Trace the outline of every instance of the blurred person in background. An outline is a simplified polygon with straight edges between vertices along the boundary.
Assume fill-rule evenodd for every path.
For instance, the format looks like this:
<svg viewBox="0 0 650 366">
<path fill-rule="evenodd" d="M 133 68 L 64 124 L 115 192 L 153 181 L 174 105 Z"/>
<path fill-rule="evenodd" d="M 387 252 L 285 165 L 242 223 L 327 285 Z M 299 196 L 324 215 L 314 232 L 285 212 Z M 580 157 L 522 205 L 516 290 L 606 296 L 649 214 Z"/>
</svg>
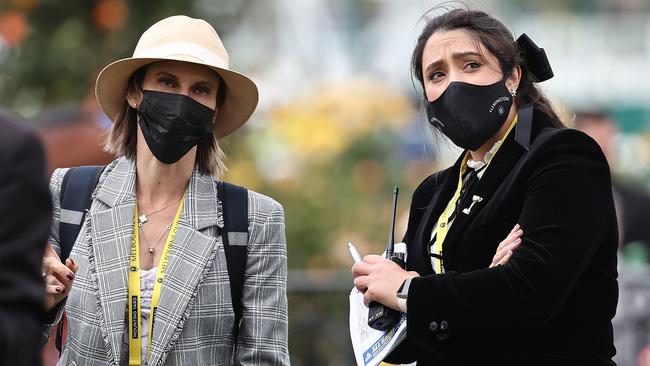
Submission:
<svg viewBox="0 0 650 366">
<path fill-rule="evenodd" d="M 639 253 L 646 261 L 650 252 L 650 222 L 648 218 L 650 211 L 650 196 L 640 188 L 625 184 L 619 180 L 613 179 L 613 193 L 619 221 L 619 245 L 623 252 L 630 251 L 629 255 L 635 255 L 636 251 L 642 250 L 646 255 Z M 596 141 L 603 151 L 613 172 L 616 171 L 616 159 L 615 140 L 619 132 L 616 121 L 605 112 L 596 110 L 575 111 L 574 127 L 589 135 Z"/>
<path fill-rule="evenodd" d="M 0 203 L 0 275 L 0 365 L 40 365 L 40 334 L 44 307 L 45 289 L 41 275 L 41 261 L 46 244 L 52 210 L 45 172 L 45 159 L 42 145 L 36 134 L 22 126 L 25 122 L 0 109 Z"/>
<path fill-rule="evenodd" d="M 407 232 L 404 239 L 408 247 L 406 270 L 381 256 L 367 256 L 353 267 L 356 288 L 365 292 L 364 301 L 376 301 L 407 314 L 407 339 L 389 356 L 388 362 L 415 362 L 419 365 L 463 365 L 476 364 L 613 365 L 614 352 L 612 321 L 616 309 L 618 292 L 616 262 L 618 235 L 609 168 L 599 146 L 584 133 L 565 128 L 536 84 L 553 76 L 546 54 L 524 35 L 516 41 L 510 31 L 498 20 L 481 11 L 455 9 L 427 20 L 412 55 L 412 72 L 424 90 L 428 122 L 465 150 L 453 166 L 427 177 L 413 194 Z M 522 240 L 502 246 L 501 239 L 523 229 Z M 495 266 L 494 259 L 508 257 L 507 263 Z"/>
<path fill-rule="evenodd" d="M 624 262 L 633 263 L 647 262 L 650 254 L 650 227 L 648 217 L 650 210 L 650 196 L 639 187 L 633 187 L 618 180 L 614 177 L 612 188 L 617 213 L 619 229 L 619 248 L 622 252 L 624 261 L 619 267 L 621 284 L 625 285 L 625 275 L 630 273 L 625 272 Z M 617 170 L 616 141 L 619 131 L 617 122 L 606 111 L 593 109 L 575 111 L 574 127 L 589 135 L 598 143 L 606 157 L 613 173 Z M 645 287 L 642 285 L 621 286 L 621 299 L 628 299 L 635 298 L 634 293 Z M 625 304 L 622 300 L 619 307 L 619 316 L 629 316 L 637 312 L 629 310 L 636 308 L 638 301 L 629 301 Z M 639 366 L 650 366 L 650 344 L 640 351 L 637 357 Z M 623 333 L 616 335 L 627 339 L 639 337 L 647 340 L 647 334 Z M 630 320 L 620 320 L 632 323 L 640 323 L 647 322 L 647 316 L 643 318 L 630 318 Z M 620 328 L 629 331 L 637 327 L 631 326 Z"/>
<path fill-rule="evenodd" d="M 69 257 L 75 261 L 62 265 L 57 254 L 59 248 L 60 192 L 65 169 L 55 170 L 50 183 L 54 204 L 54 221 L 50 234 L 51 247 L 44 259 L 47 275 L 50 310 L 56 321 L 64 309 L 68 318 L 68 336 L 59 364 L 91 365 L 98 364 L 202 365 L 206 364 L 287 365 L 289 361 L 287 345 L 286 250 L 283 207 L 272 199 L 248 190 L 248 240 L 230 245 L 246 246 L 248 252 L 241 300 L 243 308 L 241 323 L 236 325 L 231 300 L 228 270 L 220 233 L 223 222 L 222 202 L 217 197 L 217 182 L 225 167 L 217 139 L 227 135 L 245 123 L 257 105 L 257 88 L 249 78 L 229 69 L 227 53 L 214 29 L 206 21 L 175 15 L 152 25 L 141 37 L 132 58 L 116 61 L 104 68 L 97 79 L 96 94 L 100 107 L 114 123 L 105 148 L 120 157 L 106 167 L 99 179 L 92 205 Z M 126 311 L 139 292 L 141 308 Z M 161 283 L 158 301 L 156 295 L 157 283 Z M 168 261 L 160 258 L 168 252 Z"/>
<path fill-rule="evenodd" d="M 111 122 L 101 110 L 95 98 L 94 87 L 97 73 L 91 84 L 80 105 L 70 104 L 46 110 L 33 119 L 39 130 L 48 159 L 48 171 L 50 175 L 57 168 L 90 165 L 106 165 L 116 157 L 102 148 L 105 136 L 111 130 Z"/>
</svg>

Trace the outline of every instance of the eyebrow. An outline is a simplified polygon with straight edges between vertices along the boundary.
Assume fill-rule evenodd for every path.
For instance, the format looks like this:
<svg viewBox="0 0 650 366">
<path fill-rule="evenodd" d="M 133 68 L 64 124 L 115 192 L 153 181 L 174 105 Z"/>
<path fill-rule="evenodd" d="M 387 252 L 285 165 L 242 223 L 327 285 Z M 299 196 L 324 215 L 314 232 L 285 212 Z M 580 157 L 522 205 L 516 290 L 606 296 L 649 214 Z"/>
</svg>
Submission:
<svg viewBox="0 0 650 366">
<path fill-rule="evenodd" d="M 452 54 L 452 58 L 455 59 L 461 59 L 465 58 L 469 56 L 477 56 L 481 58 L 482 60 L 483 56 L 483 55 L 475 51 L 467 51 L 463 52 L 456 52 Z M 424 69 L 425 73 L 431 69 L 435 67 L 437 67 L 443 63 L 443 59 L 439 59 L 435 61 L 428 64 Z"/>
<path fill-rule="evenodd" d="M 167 76 L 172 78 L 176 80 L 179 79 L 174 74 L 164 71 L 159 71 L 161 72 L 157 72 L 155 76 L 157 77 L 160 76 Z"/>
<path fill-rule="evenodd" d="M 205 80 L 200 80 L 192 84 L 198 85 L 210 87 L 213 91 L 216 87 L 211 81 Z M 169 72 L 165 71 L 161 71 L 157 73 L 156 72 L 156 77 L 163 76 L 171 77 L 174 81 L 178 82 L 178 77 L 175 75 Z"/>
</svg>

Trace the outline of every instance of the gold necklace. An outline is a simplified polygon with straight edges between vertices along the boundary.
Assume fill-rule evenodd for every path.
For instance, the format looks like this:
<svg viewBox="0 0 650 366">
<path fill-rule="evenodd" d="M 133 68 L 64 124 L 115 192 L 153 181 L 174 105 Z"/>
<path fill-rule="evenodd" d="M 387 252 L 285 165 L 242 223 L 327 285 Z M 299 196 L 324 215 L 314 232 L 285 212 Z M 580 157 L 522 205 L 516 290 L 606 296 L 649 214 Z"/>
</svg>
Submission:
<svg viewBox="0 0 650 366">
<path fill-rule="evenodd" d="M 164 235 L 170 230 L 171 224 L 165 227 L 165 229 L 159 238 L 156 242 L 154 246 L 151 246 L 151 245 L 144 232 L 144 230 L 141 230 L 142 235 L 145 242 L 148 248 L 148 252 L 152 254 L 154 253 Z"/>
<path fill-rule="evenodd" d="M 148 216 L 151 216 L 165 210 L 181 200 L 183 196 L 180 197 L 180 198 L 168 205 L 156 211 L 146 214 L 147 213 L 142 213 L 138 218 L 138 226 L 141 227 L 148 221 Z M 138 210 L 140 209 L 138 201 L 136 199 L 136 203 L 138 206 Z"/>
</svg>

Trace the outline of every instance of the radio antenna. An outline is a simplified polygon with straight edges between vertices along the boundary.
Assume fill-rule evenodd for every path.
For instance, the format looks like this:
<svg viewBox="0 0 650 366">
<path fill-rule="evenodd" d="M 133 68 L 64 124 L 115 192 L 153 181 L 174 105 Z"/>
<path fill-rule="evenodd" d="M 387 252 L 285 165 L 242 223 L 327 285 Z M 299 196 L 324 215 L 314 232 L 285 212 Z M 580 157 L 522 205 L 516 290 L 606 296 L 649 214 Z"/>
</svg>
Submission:
<svg viewBox="0 0 650 366">
<path fill-rule="evenodd" d="M 399 187 L 394 185 L 393 191 L 392 214 L 392 219 L 391 226 L 388 238 L 387 246 L 386 251 L 386 256 L 389 260 L 392 257 L 394 249 L 394 236 L 396 217 L 397 197 L 398 199 Z"/>
</svg>

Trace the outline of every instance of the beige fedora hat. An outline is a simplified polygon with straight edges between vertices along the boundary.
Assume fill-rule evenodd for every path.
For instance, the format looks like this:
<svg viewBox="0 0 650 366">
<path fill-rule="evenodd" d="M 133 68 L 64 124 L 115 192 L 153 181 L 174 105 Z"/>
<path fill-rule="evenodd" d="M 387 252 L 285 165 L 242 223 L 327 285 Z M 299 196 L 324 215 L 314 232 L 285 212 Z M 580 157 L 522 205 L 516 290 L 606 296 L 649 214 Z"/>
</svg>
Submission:
<svg viewBox="0 0 650 366">
<path fill-rule="evenodd" d="M 121 59 L 106 66 L 98 75 L 95 90 L 97 100 L 104 113 L 113 121 L 117 118 L 125 102 L 127 84 L 131 75 L 142 66 L 161 60 L 173 60 L 203 65 L 212 69 L 220 75 L 226 86 L 227 91 L 224 103 L 220 106 L 215 123 L 215 132 L 218 137 L 226 136 L 245 123 L 253 112 L 258 102 L 258 91 L 254 82 L 244 75 L 229 69 L 229 56 L 214 28 L 204 20 L 179 15 L 166 18 L 154 24 L 142 34 L 131 58 Z"/>
</svg>

